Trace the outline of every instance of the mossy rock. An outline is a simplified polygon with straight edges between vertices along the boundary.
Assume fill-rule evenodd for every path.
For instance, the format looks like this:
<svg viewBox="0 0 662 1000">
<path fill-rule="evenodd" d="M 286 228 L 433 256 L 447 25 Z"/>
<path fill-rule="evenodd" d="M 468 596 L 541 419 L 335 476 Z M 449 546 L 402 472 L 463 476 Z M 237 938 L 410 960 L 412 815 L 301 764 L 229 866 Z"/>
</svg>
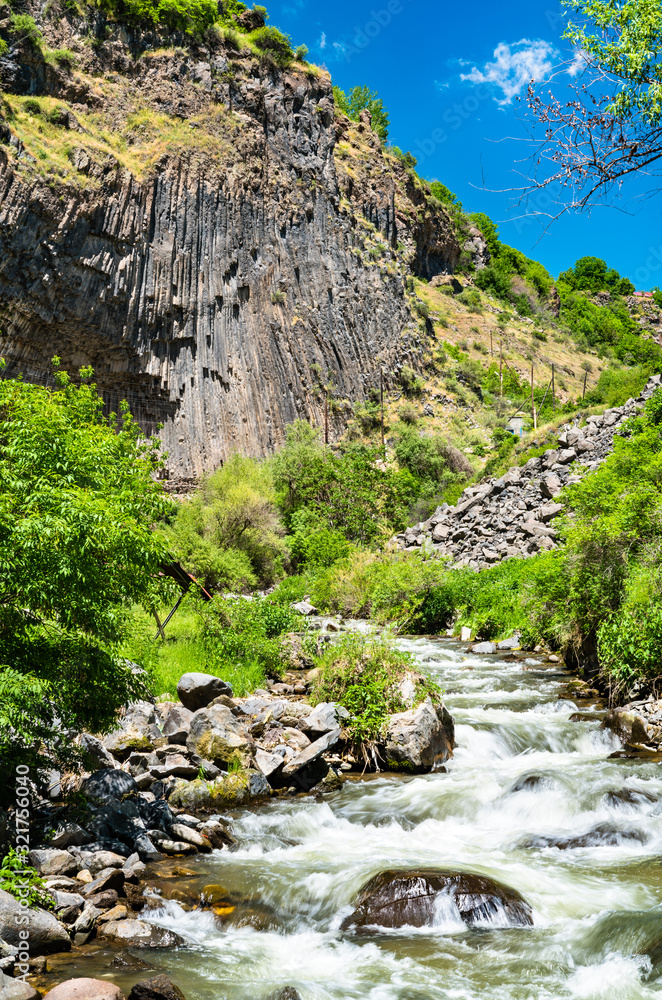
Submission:
<svg viewBox="0 0 662 1000">
<path fill-rule="evenodd" d="M 243 806 L 249 801 L 248 778 L 244 771 L 225 775 L 212 781 L 207 781 L 200 779 L 189 781 L 181 779 L 177 781 L 169 800 L 170 805 L 190 812 L 203 811 L 213 812 L 223 807 Z"/>
<path fill-rule="evenodd" d="M 249 755 L 249 747 L 245 740 L 229 732 L 222 736 L 212 731 L 207 731 L 196 741 L 195 751 L 198 755 L 217 764 L 223 764 L 238 763 L 243 766 L 248 762 Z"/>
<path fill-rule="evenodd" d="M 134 752 L 149 752 L 153 750 L 153 745 L 147 736 L 139 730 L 135 729 L 119 730 L 111 734 L 103 741 L 105 747 L 119 759 L 126 759 Z"/>
</svg>

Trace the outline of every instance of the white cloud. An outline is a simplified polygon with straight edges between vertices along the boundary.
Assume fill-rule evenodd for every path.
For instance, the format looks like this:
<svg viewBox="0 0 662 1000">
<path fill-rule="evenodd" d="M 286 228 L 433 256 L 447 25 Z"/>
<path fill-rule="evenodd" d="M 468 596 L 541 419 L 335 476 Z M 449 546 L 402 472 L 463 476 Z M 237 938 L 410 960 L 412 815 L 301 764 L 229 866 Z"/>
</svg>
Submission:
<svg viewBox="0 0 662 1000">
<path fill-rule="evenodd" d="M 549 41 L 522 39 L 515 43 L 509 44 L 502 42 L 494 49 L 494 62 L 487 62 L 482 70 L 474 66 L 469 74 L 461 74 L 461 80 L 475 83 L 492 84 L 503 92 L 503 98 L 498 103 L 507 104 L 524 90 L 532 80 L 539 81 L 550 75 L 554 69 L 552 59 L 559 55 L 556 50 Z"/>
<path fill-rule="evenodd" d="M 319 46 L 322 50 L 326 48 L 326 36 L 325 32 L 322 32 L 319 41 Z"/>
</svg>

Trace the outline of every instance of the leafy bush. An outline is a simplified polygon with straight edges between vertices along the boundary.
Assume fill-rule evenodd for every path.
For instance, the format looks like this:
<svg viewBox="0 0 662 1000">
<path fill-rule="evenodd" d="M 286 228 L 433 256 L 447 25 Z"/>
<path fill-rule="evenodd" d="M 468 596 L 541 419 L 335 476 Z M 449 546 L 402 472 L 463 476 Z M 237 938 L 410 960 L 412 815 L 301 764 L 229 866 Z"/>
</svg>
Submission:
<svg viewBox="0 0 662 1000">
<path fill-rule="evenodd" d="M 603 290 L 607 290 L 617 295 L 629 296 L 635 291 L 635 287 L 629 279 L 621 277 L 615 268 L 609 268 L 604 260 L 590 255 L 577 260 L 574 265 L 559 275 L 559 281 L 563 282 L 572 290 L 594 293 Z"/>
<path fill-rule="evenodd" d="M 26 41 L 36 47 L 40 46 L 43 36 L 33 17 L 27 14 L 22 14 L 12 14 L 10 18 L 10 26 L 9 31 L 18 38 Z"/>
<path fill-rule="evenodd" d="M 395 445 L 395 454 L 400 466 L 408 471 L 425 485 L 427 493 L 442 490 L 452 482 L 458 475 L 464 479 L 473 474 L 473 468 L 466 457 L 444 438 L 438 435 L 423 435 L 412 429 L 401 434 Z"/>
<path fill-rule="evenodd" d="M 23 103 L 23 109 L 26 113 L 36 115 L 41 115 L 43 112 L 42 106 L 38 100 L 34 98 L 26 98 Z"/>
<path fill-rule="evenodd" d="M 467 306 L 470 312 L 475 313 L 481 313 L 481 299 L 480 292 L 475 288 L 467 289 L 456 296 L 456 300 Z"/>
<path fill-rule="evenodd" d="M 359 747 L 379 740 L 383 733 L 389 715 L 407 709 L 399 688 L 406 677 L 411 677 L 415 684 L 415 705 L 430 695 L 438 696 L 438 688 L 431 680 L 418 673 L 412 656 L 395 649 L 391 640 L 383 636 L 366 638 L 352 634 L 337 641 L 316 662 L 320 672 L 314 684 L 312 695 L 313 702 L 333 701 L 341 704 L 350 712 L 349 731 L 354 743 Z"/>
<path fill-rule="evenodd" d="M 294 53 L 289 37 L 273 26 L 264 26 L 253 32 L 250 37 L 259 50 L 269 54 L 280 67 L 287 67 L 294 57 Z"/>
<path fill-rule="evenodd" d="M 403 150 L 398 147 L 393 145 L 388 145 L 388 152 L 396 158 L 406 169 L 413 170 L 416 168 L 418 160 L 410 151 L 403 152 Z"/>
<path fill-rule="evenodd" d="M 217 597 L 211 604 L 203 605 L 200 609 L 202 624 L 201 634 L 209 663 L 213 665 L 213 671 L 233 684 L 233 678 L 246 677 L 247 671 L 254 688 L 264 682 L 264 676 L 279 677 L 282 665 L 281 637 L 284 633 L 300 630 L 304 619 L 284 604 L 257 597 L 251 599 L 237 598 L 225 599 Z"/>
<path fill-rule="evenodd" d="M 302 566 L 306 568 L 327 568 L 348 555 L 351 547 L 344 534 L 338 529 L 330 528 L 319 514 L 304 507 L 294 512 L 291 519 L 291 528 L 292 534 L 289 539 L 292 558 L 295 566 Z"/>
<path fill-rule="evenodd" d="M 275 504 L 276 497 L 269 466 L 265 463 L 235 455 L 221 468 L 205 479 L 191 501 L 180 505 L 172 524 L 163 532 L 173 552 L 186 568 L 210 589 L 247 589 L 259 583 L 268 584 L 282 574 L 283 534 Z"/>
<path fill-rule="evenodd" d="M 598 626 L 597 634 L 599 659 L 602 670 L 613 683 L 615 689 L 626 688 L 631 681 L 642 679 L 658 681 L 662 678 L 662 665 L 660 661 L 660 651 L 662 647 L 662 606 L 658 605 L 621 609 Z"/>
<path fill-rule="evenodd" d="M 0 861 L 0 889 L 7 892 L 20 902 L 24 901 L 30 907 L 40 907 L 46 909 L 53 909 L 55 905 L 53 898 L 46 888 L 43 880 L 39 875 L 36 869 L 28 863 L 27 854 L 17 852 L 11 847 L 8 854 Z"/>
<path fill-rule="evenodd" d="M 416 489 L 416 484 L 409 475 L 383 467 L 381 448 L 353 445 L 337 456 L 320 442 L 319 433 L 303 421 L 297 421 L 288 428 L 286 444 L 271 462 L 278 501 L 288 527 L 295 512 L 303 507 L 318 515 L 329 528 L 341 531 L 348 540 L 365 544 L 371 542 L 383 531 L 403 526 L 406 520 L 406 511 Z"/>
<path fill-rule="evenodd" d="M 308 54 L 308 48 L 305 44 L 301 44 L 297 46 L 294 52 L 294 58 L 298 61 L 305 62 Z"/>
</svg>

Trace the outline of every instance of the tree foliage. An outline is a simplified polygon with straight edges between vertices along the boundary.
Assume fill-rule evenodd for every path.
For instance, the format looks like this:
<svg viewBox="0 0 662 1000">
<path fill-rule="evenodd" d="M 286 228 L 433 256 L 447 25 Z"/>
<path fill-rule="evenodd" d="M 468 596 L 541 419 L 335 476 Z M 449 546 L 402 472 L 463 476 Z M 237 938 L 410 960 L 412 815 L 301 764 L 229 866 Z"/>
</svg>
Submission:
<svg viewBox="0 0 662 1000">
<path fill-rule="evenodd" d="M 36 753 L 41 742 L 66 756 L 73 731 L 87 725 L 97 732 L 112 725 L 118 707 L 142 691 L 142 683 L 118 653 L 133 603 L 152 607 L 158 587 L 157 574 L 167 552 L 151 527 L 171 509 L 171 503 L 153 477 L 161 464 L 156 442 L 146 443 L 125 405 L 118 416 L 103 416 L 103 404 L 94 385 L 85 383 L 92 370 L 81 370 L 82 384 L 76 387 L 65 372 L 58 372 L 55 390 L 8 379 L 0 382 L 0 665 L 0 717 L 0 764 L 22 749 Z"/>
<path fill-rule="evenodd" d="M 370 113 L 372 129 L 379 137 L 384 145 L 388 137 L 389 115 L 377 93 L 364 86 L 354 86 L 347 95 L 339 86 L 333 86 L 334 102 L 337 108 L 348 116 L 351 120 L 359 121 L 361 112 L 366 110 Z"/>
</svg>

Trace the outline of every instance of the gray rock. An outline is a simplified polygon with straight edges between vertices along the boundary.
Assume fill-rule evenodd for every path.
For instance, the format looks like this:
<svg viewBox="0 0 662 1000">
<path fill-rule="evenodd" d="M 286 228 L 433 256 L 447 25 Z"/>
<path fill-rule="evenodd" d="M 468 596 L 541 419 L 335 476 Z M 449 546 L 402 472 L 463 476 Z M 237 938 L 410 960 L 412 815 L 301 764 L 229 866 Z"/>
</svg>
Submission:
<svg viewBox="0 0 662 1000">
<path fill-rule="evenodd" d="M 323 703 L 317 705 L 310 714 L 301 721 L 300 728 L 306 733 L 310 733 L 319 736 L 336 729 L 349 719 L 349 712 L 344 707 L 334 703 Z"/>
<path fill-rule="evenodd" d="M 261 749 L 257 749 L 255 756 L 255 764 L 266 778 L 276 774 L 282 769 L 284 763 L 284 759 L 280 754 L 271 753 Z"/>
<path fill-rule="evenodd" d="M 84 897 L 79 893 L 65 892 L 51 889 L 50 894 L 54 898 L 55 908 L 55 912 L 59 915 L 60 911 L 66 909 L 71 910 L 76 909 L 76 917 L 79 915 L 85 903 Z"/>
<path fill-rule="evenodd" d="M 80 977 L 62 982 L 49 991 L 45 996 L 50 1000 L 124 1000 L 124 995 L 118 986 L 108 981 Z"/>
<path fill-rule="evenodd" d="M 558 475 L 551 473 L 544 477 L 543 478 L 540 483 L 540 489 L 543 496 L 552 499 L 561 491 L 562 485 Z"/>
<path fill-rule="evenodd" d="M 74 856 L 69 851 L 54 849 L 31 850 L 28 855 L 30 863 L 42 876 L 73 875 L 78 871 L 78 865 Z"/>
<path fill-rule="evenodd" d="M 0 1000 L 40 1000 L 40 993 L 28 983 L 22 980 L 12 978 L 0 971 Z"/>
<path fill-rule="evenodd" d="M 495 653 L 497 648 L 495 644 L 486 640 L 485 642 L 481 642 L 471 646 L 469 651 L 478 654 L 491 654 Z"/>
<path fill-rule="evenodd" d="M 292 609 L 303 616 L 308 617 L 318 613 L 318 609 L 307 601 L 301 601 L 292 604 Z"/>
<path fill-rule="evenodd" d="M 107 869 L 91 882 L 86 884 L 81 891 L 83 896 L 87 898 L 98 894 L 107 890 L 114 890 L 119 893 L 123 891 L 126 875 L 122 869 Z"/>
<path fill-rule="evenodd" d="M 112 797 L 118 799 L 125 795 L 138 791 L 134 778 L 122 770 L 112 769 L 105 769 L 96 772 L 83 780 L 81 790 L 90 797 L 102 800 Z"/>
<path fill-rule="evenodd" d="M 196 712 L 191 722 L 190 732 L 187 741 L 187 748 L 201 757 L 209 760 L 216 764 L 229 761 L 238 754 L 244 754 L 250 751 L 249 737 L 243 725 L 226 706 L 219 704 Z"/>
<path fill-rule="evenodd" d="M 185 945 L 184 940 L 171 930 L 153 925 L 141 920 L 125 919 L 116 921 L 109 921 L 102 926 L 101 932 L 104 936 L 117 943 L 132 948 L 164 948 Z"/>
<path fill-rule="evenodd" d="M 170 743 L 185 745 L 190 730 L 190 726 L 193 715 L 192 711 L 184 707 L 173 706 L 168 713 L 165 719 L 162 731 L 164 736 L 167 736 Z"/>
<path fill-rule="evenodd" d="M 295 775 L 300 771 L 316 760 L 324 753 L 330 750 L 341 740 L 341 729 L 336 729 L 326 734 L 311 744 L 301 752 L 295 755 L 287 762 L 283 768 L 283 775 L 287 777 L 291 777 Z"/>
<path fill-rule="evenodd" d="M 86 902 L 80 915 L 75 922 L 72 930 L 74 934 L 78 934 L 85 935 L 90 933 L 94 929 L 97 918 L 102 911 L 89 902 Z"/>
<path fill-rule="evenodd" d="M 81 746 L 84 750 L 95 763 L 97 768 L 113 768 L 117 766 L 116 762 L 113 757 L 103 744 L 102 741 L 88 733 L 83 733 L 80 738 L 80 742 Z"/>
<path fill-rule="evenodd" d="M 425 772 L 441 764 L 451 756 L 452 748 L 444 727 L 429 697 L 418 707 L 390 716 L 386 732 L 384 754 L 388 766 L 394 769 L 400 769 L 415 773 Z"/>
<path fill-rule="evenodd" d="M 177 686 L 178 695 L 184 707 L 192 712 L 195 712 L 206 707 L 215 699 L 223 695 L 232 697 L 233 691 L 231 685 L 216 676 L 202 673 L 191 672 L 183 675 Z"/>
<path fill-rule="evenodd" d="M 208 852 L 212 849 L 212 845 L 206 836 L 202 833 L 183 823 L 174 823 L 171 828 L 171 835 L 178 840 L 191 844 L 199 850 L 203 852 Z"/>
<path fill-rule="evenodd" d="M 80 846 L 92 841 L 94 836 L 78 824 L 71 822 L 60 822 L 57 827 L 55 833 L 50 839 L 51 845 L 56 848 L 65 848 L 73 846 Z"/>
<path fill-rule="evenodd" d="M 160 765 L 151 767 L 151 773 L 155 779 L 162 780 L 171 776 L 180 777 L 191 779 L 196 778 L 199 772 L 199 768 L 193 764 L 185 757 L 181 754 L 168 754 Z"/>
<path fill-rule="evenodd" d="M 577 459 L 577 453 L 574 448 L 569 448 L 563 450 L 559 452 L 557 461 L 561 464 L 569 464 Z"/>
<path fill-rule="evenodd" d="M 520 647 L 520 636 L 516 632 L 514 635 L 497 643 L 497 649 L 501 651 L 519 649 Z"/>
<path fill-rule="evenodd" d="M 265 775 L 259 772 L 251 771 L 249 777 L 248 788 L 250 797 L 258 799 L 268 797 L 272 794 L 272 789 Z"/>
<path fill-rule="evenodd" d="M 543 505 L 539 510 L 538 513 L 539 520 L 546 524 L 562 513 L 565 509 L 563 504 L 557 503 L 551 503 Z"/>
<path fill-rule="evenodd" d="M 125 855 L 121 855 L 117 853 L 109 851 L 98 851 L 88 856 L 88 852 L 82 852 L 81 856 L 85 861 L 85 865 L 92 875 L 96 875 L 105 869 L 112 868 L 122 868 L 125 864 L 127 859 Z"/>
<path fill-rule="evenodd" d="M 52 913 L 40 909 L 23 907 L 12 895 L 0 889 L 0 937 L 11 946 L 17 947 L 22 943 L 18 933 L 26 926 L 22 920 L 19 925 L 19 918 L 27 916 L 27 929 L 29 933 L 30 951 L 31 956 L 45 955 L 71 950 L 71 943 L 68 933 Z"/>
</svg>

